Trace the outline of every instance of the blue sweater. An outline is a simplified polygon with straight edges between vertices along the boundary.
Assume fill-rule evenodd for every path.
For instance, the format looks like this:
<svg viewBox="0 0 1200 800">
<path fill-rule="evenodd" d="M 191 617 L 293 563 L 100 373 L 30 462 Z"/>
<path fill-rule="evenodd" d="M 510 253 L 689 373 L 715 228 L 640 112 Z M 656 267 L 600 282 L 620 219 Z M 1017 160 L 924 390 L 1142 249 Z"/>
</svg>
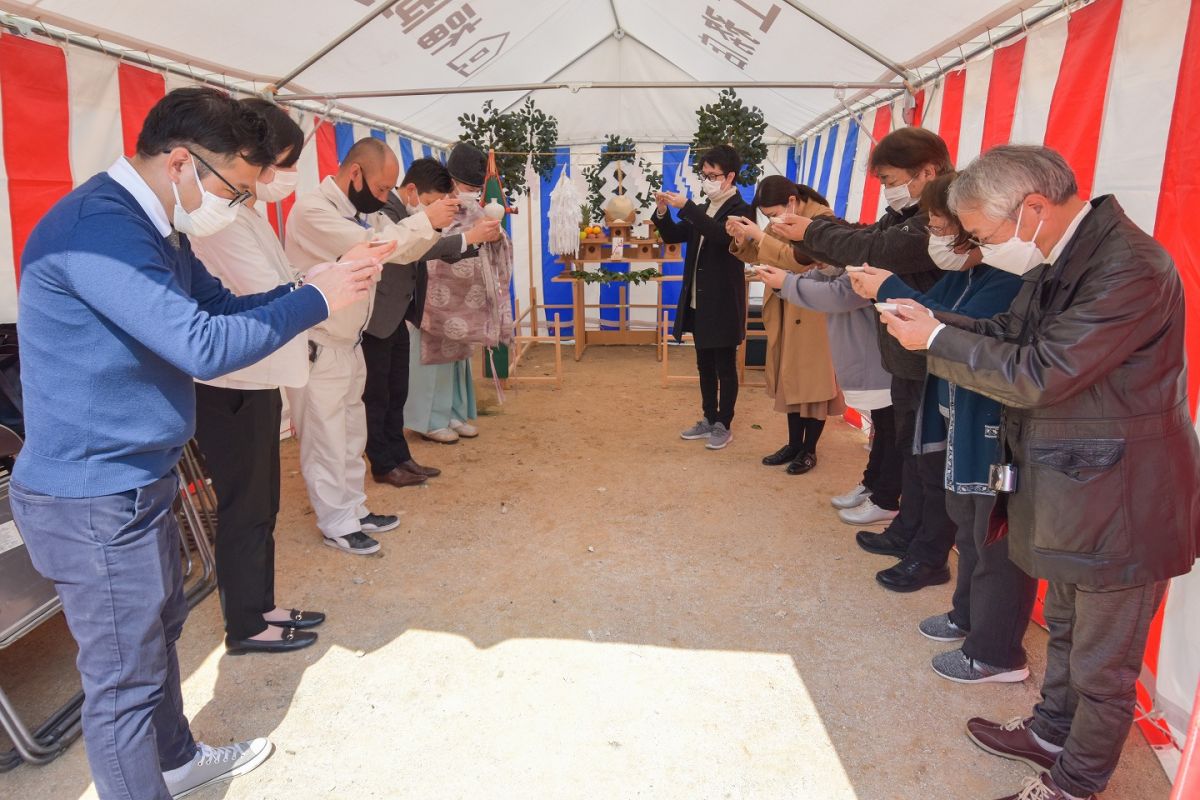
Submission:
<svg viewBox="0 0 1200 800">
<path fill-rule="evenodd" d="M 237 297 L 206 271 L 183 235 L 178 248 L 161 235 L 135 199 L 107 174 L 98 175 L 59 200 L 33 229 L 22 255 L 18 328 L 27 440 L 14 469 L 14 480 L 35 492 L 62 497 L 90 497 L 122 492 L 157 481 L 174 467 L 195 428 L 194 378 L 209 379 L 254 363 L 327 316 L 326 301 L 314 286 L 295 291 L 286 286 L 265 294 Z"/>
<path fill-rule="evenodd" d="M 918 417 L 913 450 L 918 453 L 947 449 L 945 487 L 957 494 L 994 494 L 987 486 L 989 468 L 997 453 L 998 430 L 1001 408 L 999 403 L 930 374 L 926 380 L 921 410 Z M 964 272 L 947 272 L 927 293 L 920 293 L 895 277 L 885 280 L 877 293 L 878 297 L 890 299 L 904 297 L 914 299 L 933 311 L 947 311 L 974 318 L 988 318 L 1008 310 L 1022 283 L 1021 278 L 985 265 L 981 265 Z M 948 417 L 942 415 L 939 406 L 950 409 Z"/>
</svg>

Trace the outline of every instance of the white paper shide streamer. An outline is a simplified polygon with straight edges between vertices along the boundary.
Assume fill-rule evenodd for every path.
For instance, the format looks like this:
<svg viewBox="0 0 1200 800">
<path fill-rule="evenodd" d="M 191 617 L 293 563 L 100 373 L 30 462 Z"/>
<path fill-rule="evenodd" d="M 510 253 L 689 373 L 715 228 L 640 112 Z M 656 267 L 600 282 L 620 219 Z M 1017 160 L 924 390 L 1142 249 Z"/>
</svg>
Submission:
<svg viewBox="0 0 1200 800">
<path fill-rule="evenodd" d="M 552 193 L 549 211 L 549 247 L 551 254 L 577 256 L 580 244 L 580 230 L 583 220 L 582 207 L 584 200 L 568 174 L 568 169 L 564 168 Z"/>
</svg>

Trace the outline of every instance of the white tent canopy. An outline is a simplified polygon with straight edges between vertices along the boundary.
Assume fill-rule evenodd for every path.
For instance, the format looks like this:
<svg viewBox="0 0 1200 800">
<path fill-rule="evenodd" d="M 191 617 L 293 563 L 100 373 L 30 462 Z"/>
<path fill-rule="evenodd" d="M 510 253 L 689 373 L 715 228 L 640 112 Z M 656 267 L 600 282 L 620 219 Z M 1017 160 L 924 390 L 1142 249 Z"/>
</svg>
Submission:
<svg viewBox="0 0 1200 800">
<path fill-rule="evenodd" d="M 152 57 L 265 89 L 309 64 L 281 89 L 279 96 L 420 90 L 426 95 L 344 98 L 336 106 L 440 144 L 458 139 L 457 116 L 480 106 L 484 97 L 436 91 L 549 83 L 696 83 L 698 88 L 543 89 L 532 92 L 539 106 L 556 115 L 563 144 L 594 142 L 610 131 L 633 130 L 644 140 L 687 141 L 695 129 L 695 109 L 716 96 L 718 86 L 749 82 L 824 83 L 824 88 L 746 88 L 739 93 L 766 113 L 772 143 L 788 142 L 840 107 L 833 84 L 889 84 L 901 89 L 903 79 L 927 77 L 941 64 L 931 60 L 1001 35 L 1062 4 L 992 0 L 926 0 L 919 15 L 897 9 L 864 14 L 861 4 L 827 0 L 656 0 L 650 3 L 631 0 L 405 0 L 395 3 L 372 0 L 210 0 L 203 4 L 167 4 L 145 0 L 4 0 L 0 8 Z M 520 100 L 527 91 L 487 91 L 501 109 Z M 825 20 L 834 33 L 809 16 Z"/>
</svg>

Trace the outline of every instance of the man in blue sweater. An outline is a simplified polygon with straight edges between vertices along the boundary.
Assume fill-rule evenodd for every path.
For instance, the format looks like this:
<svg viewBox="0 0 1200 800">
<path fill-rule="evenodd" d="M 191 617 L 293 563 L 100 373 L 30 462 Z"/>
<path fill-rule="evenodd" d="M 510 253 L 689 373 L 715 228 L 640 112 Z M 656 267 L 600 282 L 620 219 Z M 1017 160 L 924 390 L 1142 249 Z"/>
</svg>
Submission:
<svg viewBox="0 0 1200 800">
<path fill-rule="evenodd" d="M 194 88 L 171 92 L 148 113 L 132 159 L 122 159 L 60 200 L 33 229 L 23 254 L 18 314 L 27 440 L 14 469 L 11 496 L 13 514 L 35 567 L 56 585 L 70 629 L 79 646 L 78 665 L 84 686 L 83 731 L 95 784 L 102 800 L 163 800 L 252 769 L 268 757 L 272 747 L 265 739 L 217 748 L 194 742 L 183 713 L 176 645 L 187 611 L 182 589 L 179 530 L 171 507 L 180 487 L 174 468 L 194 429 L 194 377 L 211 378 L 256 362 L 335 310 L 363 298 L 380 271 L 377 262 L 363 260 L 324 269 L 306 287 L 284 286 L 266 294 L 238 297 L 228 293 L 194 256 L 186 235 L 209 235 L 230 222 L 263 168 L 276 160 L 262 118 L 218 91 Z"/>
</svg>

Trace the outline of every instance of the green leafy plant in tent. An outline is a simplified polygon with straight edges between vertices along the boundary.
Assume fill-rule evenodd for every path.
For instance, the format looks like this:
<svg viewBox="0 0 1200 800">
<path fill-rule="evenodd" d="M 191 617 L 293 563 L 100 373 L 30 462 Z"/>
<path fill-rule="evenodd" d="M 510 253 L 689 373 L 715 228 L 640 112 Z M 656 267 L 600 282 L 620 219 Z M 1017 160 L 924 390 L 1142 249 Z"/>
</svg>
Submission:
<svg viewBox="0 0 1200 800">
<path fill-rule="evenodd" d="M 716 102 L 702 106 L 697 112 L 698 128 L 691 143 L 692 165 L 697 171 L 700 167 L 699 159 L 705 151 L 717 145 L 726 144 L 732 145 L 740 155 L 743 165 L 736 183 L 745 186 L 755 185 L 762 173 L 761 166 L 767 156 L 767 146 L 762 142 L 767 125 L 763 112 L 756 106 L 747 106 L 732 89 L 724 89 Z"/>
</svg>

